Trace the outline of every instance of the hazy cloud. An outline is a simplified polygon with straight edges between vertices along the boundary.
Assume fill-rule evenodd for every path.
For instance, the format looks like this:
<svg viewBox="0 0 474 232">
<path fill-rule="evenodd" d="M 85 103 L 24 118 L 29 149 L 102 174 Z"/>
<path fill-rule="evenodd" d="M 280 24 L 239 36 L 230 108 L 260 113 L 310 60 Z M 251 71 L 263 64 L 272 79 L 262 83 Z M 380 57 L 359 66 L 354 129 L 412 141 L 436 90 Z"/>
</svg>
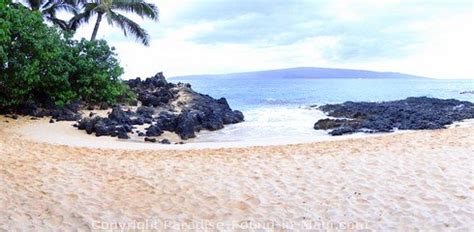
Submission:
<svg viewBox="0 0 474 232">
<path fill-rule="evenodd" d="M 472 69 L 464 64 L 466 59 L 472 60 L 472 46 L 470 40 L 473 34 L 472 3 L 464 0 L 448 1 L 401 0 L 217 0 L 155 0 L 161 11 L 161 22 L 158 24 L 136 18 L 150 33 L 152 40 L 151 47 L 143 48 L 124 38 L 119 30 L 104 25 L 99 32 L 99 37 L 105 38 L 117 47 L 128 76 L 143 75 L 136 72 L 141 69 L 151 73 L 152 68 L 144 65 L 153 62 L 164 70 L 174 74 L 190 74 L 198 72 L 208 73 L 256 70 L 260 69 L 299 66 L 323 66 L 349 67 L 406 72 L 437 77 L 472 77 Z M 91 25 L 81 29 L 78 36 L 84 35 L 89 36 Z M 424 59 L 416 63 L 427 65 L 417 67 L 411 64 L 416 59 Z M 140 56 L 137 51 L 143 52 Z"/>
<path fill-rule="evenodd" d="M 247 43 L 263 44 L 286 45 L 317 36 L 329 36 L 339 38 L 337 49 L 327 54 L 327 58 L 337 61 L 352 59 L 373 59 L 383 57 L 396 57 L 405 55 L 409 53 L 414 44 L 423 42 L 423 38 L 417 37 L 418 32 L 409 26 L 412 24 L 431 20 L 441 17 L 447 17 L 455 11 L 469 13 L 470 7 L 470 2 L 424 1 L 414 2 L 404 1 L 344 1 L 260 0 L 243 0 L 239 1 L 231 0 L 202 1 L 181 11 L 175 18 L 177 24 L 208 23 L 212 25 L 209 29 L 195 35 L 191 38 L 194 42 L 203 44 L 226 43 Z"/>
</svg>

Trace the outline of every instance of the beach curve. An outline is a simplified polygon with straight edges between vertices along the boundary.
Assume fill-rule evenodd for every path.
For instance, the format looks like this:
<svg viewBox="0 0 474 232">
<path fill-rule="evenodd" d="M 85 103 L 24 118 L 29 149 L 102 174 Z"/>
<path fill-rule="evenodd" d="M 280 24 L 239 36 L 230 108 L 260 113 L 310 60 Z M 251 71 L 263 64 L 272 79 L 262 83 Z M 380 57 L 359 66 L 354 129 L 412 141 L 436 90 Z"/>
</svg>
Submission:
<svg viewBox="0 0 474 232">
<path fill-rule="evenodd" d="M 321 228 L 351 226 L 368 229 L 470 229 L 474 215 L 472 173 L 474 146 L 474 126 L 457 127 L 441 130 L 421 131 L 363 138 L 290 145 L 191 150 L 141 150 L 105 149 L 57 145 L 34 141 L 15 131 L 12 119 L 8 124 L 3 117 L 0 123 L 0 185 L 3 189 L 0 193 L 0 224 L 6 229 L 28 230 L 73 229 L 94 230 L 109 229 L 122 223 L 130 228 L 145 223 L 167 230 L 191 226 L 220 225 L 238 228 L 247 225 L 271 226 L 277 230 L 304 229 L 308 225 Z"/>
</svg>

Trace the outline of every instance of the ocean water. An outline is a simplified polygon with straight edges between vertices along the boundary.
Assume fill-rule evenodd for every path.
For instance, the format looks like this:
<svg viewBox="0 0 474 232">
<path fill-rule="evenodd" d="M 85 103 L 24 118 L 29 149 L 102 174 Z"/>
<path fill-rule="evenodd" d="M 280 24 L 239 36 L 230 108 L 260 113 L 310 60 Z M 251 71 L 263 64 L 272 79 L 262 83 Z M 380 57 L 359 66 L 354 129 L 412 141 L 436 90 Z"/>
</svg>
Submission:
<svg viewBox="0 0 474 232">
<path fill-rule="evenodd" d="M 312 128 L 316 121 L 326 117 L 323 112 L 310 107 L 311 106 L 332 103 L 341 103 L 347 101 L 380 101 L 397 100 L 413 96 L 423 96 L 447 99 L 452 98 L 474 102 L 474 94 L 460 94 L 462 91 L 474 91 L 474 80 L 442 80 L 420 79 L 289 79 L 264 79 L 256 78 L 234 79 L 200 78 L 171 78 L 170 82 L 189 82 L 196 91 L 208 94 L 215 98 L 226 97 L 232 109 L 243 111 L 245 118 L 245 122 L 227 126 L 221 130 L 213 132 L 201 132 L 195 142 L 221 141 L 226 142 L 267 142 L 276 141 L 292 143 L 313 140 L 329 136 L 323 131 L 317 131 Z"/>
</svg>

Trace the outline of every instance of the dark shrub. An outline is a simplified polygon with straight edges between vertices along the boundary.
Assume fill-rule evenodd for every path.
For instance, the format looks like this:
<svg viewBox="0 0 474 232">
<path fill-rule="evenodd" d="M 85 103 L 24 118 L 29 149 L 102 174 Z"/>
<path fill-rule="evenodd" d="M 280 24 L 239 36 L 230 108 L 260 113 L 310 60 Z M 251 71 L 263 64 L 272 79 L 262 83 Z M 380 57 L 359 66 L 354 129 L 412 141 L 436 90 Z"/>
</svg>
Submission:
<svg viewBox="0 0 474 232">
<path fill-rule="evenodd" d="M 109 47 L 105 41 L 76 41 L 65 35 L 56 28 L 48 27 L 43 21 L 41 14 L 30 10 L 18 4 L 6 3 L 2 0 L 0 4 L 0 108 L 16 107 L 22 104 L 37 104 L 42 106 L 63 105 L 74 100 L 81 100 L 91 104 L 99 104 L 103 103 L 114 104 L 118 100 L 130 99 L 134 97 L 127 87 L 119 78 L 123 71 L 112 48 Z"/>
</svg>

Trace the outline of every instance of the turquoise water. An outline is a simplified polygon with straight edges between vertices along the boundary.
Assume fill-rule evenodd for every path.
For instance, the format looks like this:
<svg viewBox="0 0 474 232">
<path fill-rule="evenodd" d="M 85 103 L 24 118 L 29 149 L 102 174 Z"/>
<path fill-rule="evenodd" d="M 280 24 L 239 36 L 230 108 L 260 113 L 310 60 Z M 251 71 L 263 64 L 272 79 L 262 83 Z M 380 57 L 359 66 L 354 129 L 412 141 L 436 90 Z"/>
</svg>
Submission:
<svg viewBox="0 0 474 232">
<path fill-rule="evenodd" d="M 360 79 L 280 79 L 276 80 L 266 79 L 219 79 L 205 78 L 193 79 L 177 78 L 171 80 L 191 83 L 193 88 L 199 92 L 206 93 L 214 97 L 226 97 L 232 107 L 239 109 L 250 109 L 259 107 L 274 106 L 305 106 L 315 104 L 338 103 L 346 101 L 375 101 L 394 100 L 401 99 L 412 96 L 424 96 L 442 98 L 451 98 L 474 101 L 474 94 L 459 94 L 463 91 L 474 91 L 474 80 L 433 80 L 415 79 L 411 80 L 393 79 L 380 80 Z"/>
<path fill-rule="evenodd" d="M 326 132 L 312 129 L 314 123 L 325 116 L 321 111 L 309 108 L 309 106 L 331 103 L 340 103 L 346 101 L 381 101 L 402 99 L 413 96 L 426 96 L 446 99 L 452 98 L 474 102 L 474 94 L 460 94 L 462 91 L 474 91 L 474 80 L 442 80 L 420 79 L 387 79 L 383 80 L 365 79 L 279 79 L 275 80 L 269 79 L 248 78 L 244 79 L 186 78 L 171 78 L 170 82 L 189 82 L 196 91 L 208 94 L 216 98 L 225 97 L 233 109 L 241 110 L 245 116 L 245 122 L 228 126 L 222 130 L 210 133 L 205 132 L 198 136 L 197 142 L 216 141 L 280 141 L 295 142 L 312 140 L 326 136 Z"/>
</svg>

